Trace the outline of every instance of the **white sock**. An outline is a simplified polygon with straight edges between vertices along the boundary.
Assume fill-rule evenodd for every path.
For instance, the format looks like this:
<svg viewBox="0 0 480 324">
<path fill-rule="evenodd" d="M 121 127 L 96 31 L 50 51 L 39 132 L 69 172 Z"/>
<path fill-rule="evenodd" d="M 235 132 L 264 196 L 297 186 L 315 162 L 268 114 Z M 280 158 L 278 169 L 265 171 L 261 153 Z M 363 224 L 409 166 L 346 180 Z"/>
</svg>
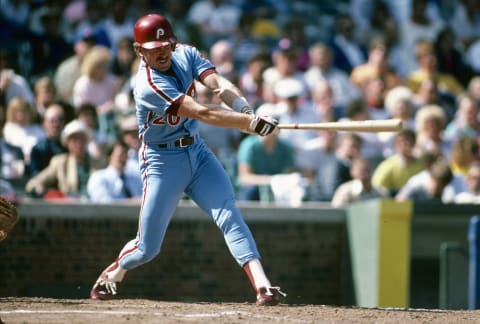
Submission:
<svg viewBox="0 0 480 324">
<path fill-rule="evenodd" d="M 264 272 L 263 267 L 259 259 L 254 259 L 248 263 L 251 274 L 255 283 L 255 286 L 257 289 L 261 287 L 267 287 L 265 288 L 271 287 L 271 284 Z"/>
</svg>

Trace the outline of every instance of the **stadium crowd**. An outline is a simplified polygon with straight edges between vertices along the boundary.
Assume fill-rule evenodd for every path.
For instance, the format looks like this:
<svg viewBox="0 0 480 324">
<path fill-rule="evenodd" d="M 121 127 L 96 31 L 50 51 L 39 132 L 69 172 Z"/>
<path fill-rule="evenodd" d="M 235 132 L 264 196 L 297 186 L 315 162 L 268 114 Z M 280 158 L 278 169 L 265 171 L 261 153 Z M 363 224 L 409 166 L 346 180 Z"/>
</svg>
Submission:
<svg viewBox="0 0 480 324">
<path fill-rule="evenodd" d="M 296 204 L 306 201 L 327 201 L 338 207 L 356 200 L 377 197 L 391 197 L 397 199 L 437 199 L 445 202 L 480 203 L 480 1 L 414 0 L 398 1 L 376 0 L 302 0 L 168 0 L 164 1 L 88 0 L 40 1 L 2 0 L 0 10 L 0 193 L 15 201 L 27 197 L 107 202 L 118 200 L 138 201 L 141 194 L 141 181 L 136 159 L 141 143 L 136 135 L 135 106 L 132 93 L 138 59 L 132 47 L 134 22 L 142 15 L 154 12 L 164 15 L 169 19 L 180 42 L 196 46 L 215 64 L 217 71 L 237 85 L 257 113 L 271 115 L 283 123 L 298 123 L 397 118 L 404 120 L 405 129 L 398 133 L 345 133 L 341 132 L 285 130 L 263 137 L 248 135 L 238 130 L 202 125 L 199 132 L 230 174 L 240 200 L 266 200 Z M 218 102 L 219 98 L 198 83 L 195 94 L 199 102 Z"/>
</svg>

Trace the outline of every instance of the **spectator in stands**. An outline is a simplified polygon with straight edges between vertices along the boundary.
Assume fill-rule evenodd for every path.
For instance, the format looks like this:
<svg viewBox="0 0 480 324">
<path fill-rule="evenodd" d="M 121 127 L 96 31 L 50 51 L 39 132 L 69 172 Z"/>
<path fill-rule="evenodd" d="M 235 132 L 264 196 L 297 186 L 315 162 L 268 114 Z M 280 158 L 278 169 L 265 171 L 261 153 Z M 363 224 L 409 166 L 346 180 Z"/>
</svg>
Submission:
<svg viewBox="0 0 480 324">
<path fill-rule="evenodd" d="M 117 50 L 115 54 L 112 59 L 111 70 L 113 74 L 117 79 L 118 89 L 122 88 L 129 85 L 130 79 L 132 75 L 132 67 L 137 57 L 132 46 L 134 40 L 130 37 L 127 36 L 120 39 L 117 44 Z"/>
<path fill-rule="evenodd" d="M 69 123 L 71 121 L 76 118 L 76 114 L 75 107 L 71 104 L 62 100 L 57 100 L 55 103 L 62 107 L 65 115 L 65 124 Z"/>
<path fill-rule="evenodd" d="M 10 102 L 7 108 L 6 122 L 3 129 L 3 136 L 6 142 L 10 144 L 21 148 L 24 155 L 25 162 L 28 166 L 30 162 L 30 154 L 33 146 L 46 136 L 44 131 L 40 124 L 34 122 L 36 114 L 31 104 L 23 98 L 15 97 Z"/>
<path fill-rule="evenodd" d="M 282 38 L 284 38 L 291 42 L 291 46 L 296 50 L 297 63 L 296 65 L 298 70 L 302 71 L 306 71 L 306 70 L 310 64 L 309 59 L 309 51 L 307 45 L 308 43 L 306 33 L 305 25 L 304 21 L 300 18 L 296 17 L 291 17 L 283 24 L 282 33 Z"/>
<path fill-rule="evenodd" d="M 331 188 L 337 187 L 340 181 L 337 176 L 337 172 L 338 160 L 336 156 L 337 142 L 337 133 L 333 131 L 319 130 L 316 136 L 307 141 L 296 155 L 296 164 L 302 174 L 309 182 L 309 186 L 307 196 L 307 200 L 328 200 L 328 196 L 333 195 L 334 189 Z M 317 179 L 323 179 L 318 184 Z"/>
<path fill-rule="evenodd" d="M 0 178 L 7 182 L 3 184 L 6 192 L 15 193 L 17 190 L 22 189 L 29 175 L 25 162 L 23 152 L 21 148 L 10 144 L 5 141 L 3 137 L 3 121 L 0 125 Z"/>
<path fill-rule="evenodd" d="M 218 73 L 226 78 L 235 84 L 239 83 L 238 82 L 238 72 L 235 67 L 232 44 L 225 40 L 219 40 L 214 43 L 211 47 L 209 52 L 209 56 L 210 60 L 215 66 Z"/>
<path fill-rule="evenodd" d="M 94 105 L 86 103 L 79 106 L 76 113 L 76 119 L 77 119 L 85 124 L 89 130 L 90 137 L 87 146 L 87 150 L 90 156 L 97 159 L 105 158 L 104 153 L 104 149 L 108 146 L 105 137 L 103 133 L 99 132 L 98 127 L 98 117 L 96 108 Z"/>
<path fill-rule="evenodd" d="M 219 39 L 226 38 L 237 31 L 239 21 L 241 14 L 240 8 L 223 0 L 202 0 L 193 3 L 188 12 L 188 21 L 196 25 L 200 31 L 206 48 L 210 48 L 211 45 Z"/>
<path fill-rule="evenodd" d="M 398 29 L 397 22 L 393 16 L 388 5 L 383 1 L 372 1 L 368 4 L 364 0 L 362 5 L 360 1 L 352 1 L 351 5 L 352 5 L 350 12 L 355 20 L 355 24 L 358 28 L 357 30 L 362 44 L 370 44 L 373 39 L 380 38 L 387 38 L 391 36 L 389 34 L 392 28 Z M 361 11 L 361 8 L 366 8 L 370 9 L 369 12 Z"/>
<path fill-rule="evenodd" d="M 460 40 L 461 44 L 464 48 L 468 48 L 476 39 L 480 39 L 480 8 L 477 1 L 473 0 L 461 0 L 456 6 L 450 21 L 453 30 L 457 39 Z"/>
<path fill-rule="evenodd" d="M 141 59 L 138 55 L 132 63 L 130 67 L 130 74 L 123 84 L 120 89 L 116 94 L 114 100 L 116 115 L 128 115 L 136 111 L 135 103 L 133 95 L 133 86 L 135 82 L 135 79 Z"/>
<path fill-rule="evenodd" d="M 413 70 L 407 77 L 406 84 L 412 91 L 416 92 L 424 80 L 430 78 L 434 78 L 437 82 L 439 91 L 440 91 L 447 95 L 455 96 L 464 91 L 463 87 L 455 77 L 451 75 L 439 72 L 438 67 L 438 61 L 434 50 L 433 43 L 429 41 L 417 41 L 415 49 L 415 54 L 418 64 L 418 69 Z"/>
<path fill-rule="evenodd" d="M 375 38 L 370 41 L 367 63 L 362 64 L 354 67 L 350 75 L 351 82 L 364 91 L 369 80 L 379 78 L 384 80 L 386 90 L 388 90 L 399 85 L 401 81 L 400 77 L 389 65 L 389 49 L 385 39 L 381 38 Z"/>
<path fill-rule="evenodd" d="M 456 110 L 455 102 L 452 96 L 442 94 L 439 90 L 437 79 L 430 77 L 422 81 L 417 91 L 413 94 L 412 100 L 414 107 L 414 114 L 422 107 L 428 105 L 436 105 L 442 108 L 445 114 L 446 114 L 447 122 L 449 122 L 454 118 Z"/>
<path fill-rule="evenodd" d="M 416 143 L 414 149 L 414 153 L 418 158 L 429 152 L 437 154 L 438 153 L 446 159 L 450 159 L 451 142 L 444 138 L 444 131 L 446 124 L 446 116 L 443 110 L 438 105 L 426 105 L 418 110 L 415 116 L 416 123 L 415 128 L 417 134 L 416 139 Z"/>
<path fill-rule="evenodd" d="M 465 203 L 480 204 L 480 162 L 476 161 L 471 164 L 469 168 L 466 181 L 467 183 L 467 190 L 463 192 L 456 195 L 455 200 L 456 203 Z"/>
<path fill-rule="evenodd" d="M 183 43 L 190 44 L 194 46 L 201 51 L 205 51 L 205 47 L 203 38 L 199 28 L 196 24 L 190 21 L 187 16 L 189 8 L 190 1 L 186 0 L 166 0 L 165 3 L 165 10 L 164 15 L 168 20 L 172 26 L 175 26 L 175 34 L 178 39 Z"/>
<path fill-rule="evenodd" d="M 377 159 L 383 159 L 383 152 L 384 148 L 383 144 L 380 140 L 377 133 L 372 133 L 365 132 L 361 133 L 358 133 L 358 135 L 362 140 L 363 146 L 362 144 L 361 155 L 370 160 L 375 164 Z M 354 100 L 348 105 L 346 109 L 345 118 L 340 119 L 340 121 L 362 121 L 371 119 L 371 110 L 368 105 L 364 98 L 360 97 L 360 98 Z"/>
<path fill-rule="evenodd" d="M 35 106 L 36 116 L 35 121 L 41 121 L 44 115 L 46 108 L 55 102 L 57 98 L 56 93 L 56 89 L 52 79 L 46 76 L 41 78 L 36 81 L 34 86 L 35 102 Z"/>
<path fill-rule="evenodd" d="M 63 109 L 59 104 L 53 103 L 46 108 L 43 119 L 43 127 L 47 136 L 41 140 L 32 148 L 30 158 L 29 170 L 30 175 L 34 176 L 47 167 L 52 157 L 58 154 L 66 153 L 67 149 L 62 145 L 60 138 L 63 129 L 65 125 L 65 114 Z"/>
<path fill-rule="evenodd" d="M 413 96 L 412 91 L 408 88 L 404 86 L 398 86 L 394 88 L 389 90 L 388 90 L 385 96 L 385 108 L 389 115 L 389 118 L 396 118 L 402 120 L 404 124 L 403 125 L 404 127 L 414 129 L 415 126 L 413 117 L 414 115 L 414 109 L 412 100 Z"/>
<path fill-rule="evenodd" d="M 261 52 L 266 52 L 268 48 L 261 39 L 253 34 L 253 25 L 256 19 L 256 17 L 250 12 L 243 12 L 239 20 L 239 24 L 237 32 L 231 36 L 228 40 L 234 50 L 233 53 L 235 69 L 239 71 L 239 73 L 244 73 L 251 58 Z"/>
<path fill-rule="evenodd" d="M 330 201 L 339 185 L 352 179 L 351 178 L 350 171 L 351 163 L 354 159 L 359 157 L 362 144 L 361 138 L 357 135 L 353 133 L 343 133 L 337 141 L 337 133 L 332 131 L 320 131 L 317 137 L 305 143 L 304 147 L 297 155 L 297 165 L 303 175 L 308 181 L 307 193 L 305 199 L 311 201 Z"/>
<path fill-rule="evenodd" d="M 400 41 L 402 45 L 403 61 L 402 63 L 405 67 L 406 75 L 410 75 L 411 73 L 419 68 L 419 63 L 415 56 L 417 44 L 418 41 L 432 43 L 445 25 L 443 19 L 433 18 L 428 11 L 428 0 L 410 0 L 409 16 L 400 23 Z"/>
<path fill-rule="evenodd" d="M 458 48 L 458 43 L 454 33 L 450 28 L 444 28 L 438 35 L 434 42 L 434 49 L 437 60 L 437 68 L 439 72 L 453 76 L 460 83 L 462 87 L 466 87 L 469 81 L 474 75 L 474 71 L 465 60 L 463 51 Z"/>
<path fill-rule="evenodd" d="M 110 2 L 111 6 L 108 11 L 108 16 L 104 21 L 104 25 L 103 27 L 108 37 L 109 42 L 112 53 L 113 56 L 117 56 L 118 47 L 120 44 L 120 40 L 124 38 L 133 38 L 133 33 L 132 33 L 135 21 L 128 14 L 128 6 L 130 5 L 129 1 L 125 0 L 116 0 Z M 130 44 L 130 47 L 133 48 L 133 40 Z"/>
<path fill-rule="evenodd" d="M 47 199 L 53 196 L 58 198 L 87 199 L 87 184 L 89 176 L 94 170 L 102 168 L 106 165 L 104 161 L 100 161 L 90 158 L 87 150 L 87 146 L 90 135 L 88 128 L 83 122 L 77 120 L 73 120 L 65 126 L 62 132 L 61 139 L 63 145 L 67 148 L 68 152 L 54 156 L 50 161 L 49 165 L 38 174 L 30 179 L 27 183 L 25 189 L 27 193 Z"/>
<path fill-rule="evenodd" d="M 301 97 L 304 93 L 304 87 L 301 82 L 293 78 L 285 78 L 277 82 L 274 87 L 275 96 L 277 97 L 277 103 L 275 106 L 273 114 L 283 123 L 310 123 L 317 120 L 316 114 L 311 105 L 303 104 L 301 102 Z M 288 142 L 294 147 L 295 151 L 298 151 L 308 139 L 315 136 L 315 130 L 303 130 L 301 131 L 284 129 L 279 133 L 279 137 Z"/>
<path fill-rule="evenodd" d="M 92 33 L 87 30 L 74 41 L 73 49 L 74 55 L 62 61 L 57 67 L 53 78 L 58 94 L 59 99 L 69 103 L 73 103 L 73 92 L 74 84 L 81 75 L 81 65 L 86 54 L 95 44 L 95 39 Z"/>
<path fill-rule="evenodd" d="M 30 86 L 28 81 L 22 76 L 12 69 L 11 56 L 14 54 L 7 50 L 1 50 L 0 57 L 0 107 L 6 108 L 9 104 L 12 99 L 16 97 L 22 98 L 24 99 L 33 106 L 35 102 L 34 94 Z"/>
<path fill-rule="evenodd" d="M 395 155 L 391 156 L 380 162 L 374 170 L 372 177 L 372 184 L 377 187 L 381 187 L 389 191 L 389 195 L 393 196 L 406 184 L 410 177 L 411 177 L 424 169 L 424 164 L 422 160 L 414 155 L 413 151 L 416 141 L 416 135 L 414 131 L 409 129 L 405 129 L 396 134 L 395 141 Z"/>
<path fill-rule="evenodd" d="M 143 142 L 139 139 L 138 128 L 136 117 L 134 113 L 132 115 L 124 117 L 120 120 L 119 131 L 120 129 L 120 137 L 121 141 L 125 143 L 128 147 L 127 157 L 127 163 L 125 169 L 130 173 L 136 173 L 141 176 L 140 172 L 139 161 L 139 151 Z"/>
<path fill-rule="evenodd" d="M 479 117 L 480 111 L 480 100 L 478 103 L 472 95 L 464 94 L 457 97 L 458 108 L 454 119 L 447 126 L 445 130 L 445 138 L 450 141 L 453 141 L 462 136 L 466 136 L 474 139 L 480 142 L 480 121 Z"/>
<path fill-rule="evenodd" d="M 75 33 L 77 38 L 81 37 L 87 33 L 91 33 L 94 38 L 97 45 L 104 46 L 110 49 L 112 45 L 105 25 L 107 13 L 107 9 L 104 4 L 100 1 L 86 1 L 86 15 L 85 17 L 76 28 Z"/>
<path fill-rule="evenodd" d="M 412 101 L 413 94 L 411 90 L 404 86 L 397 86 L 387 92 L 385 98 L 385 111 L 389 114 L 389 118 L 399 119 L 403 121 L 403 127 L 405 128 L 415 130 L 414 109 Z M 382 143 L 383 149 L 383 156 L 388 157 L 394 154 L 394 144 L 395 132 L 380 132 L 378 137 Z"/>
<path fill-rule="evenodd" d="M 357 41 L 355 33 L 355 24 L 352 18 L 349 14 L 341 14 L 337 16 L 335 32 L 329 44 L 333 51 L 333 59 L 334 57 L 333 65 L 350 75 L 354 67 L 358 66 L 366 62 L 366 49 Z"/>
<path fill-rule="evenodd" d="M 336 190 L 332 199 L 332 206 L 337 207 L 342 207 L 350 203 L 358 201 L 390 196 L 386 189 L 373 187 L 371 180 L 372 171 L 371 166 L 369 161 L 360 157 L 352 161 L 351 170 L 350 170 L 352 179 L 340 185 Z"/>
<path fill-rule="evenodd" d="M 439 159 L 444 159 L 441 155 L 433 153 L 428 153 L 421 157 L 424 164 L 424 169 L 416 174 L 409 178 L 407 182 L 402 188 L 403 191 L 408 192 L 412 190 L 412 188 L 417 188 L 430 181 L 431 176 L 429 172 L 429 168 Z M 456 195 L 467 190 L 466 178 L 462 175 L 457 173 L 453 173 L 453 177 L 449 184 L 444 188 L 442 195 L 442 201 L 445 203 L 449 203 L 454 201 Z"/>
<path fill-rule="evenodd" d="M 476 104 L 480 106 L 480 76 L 476 76 L 471 79 L 468 85 L 467 92 L 467 93 L 478 103 Z"/>
<path fill-rule="evenodd" d="M 317 81 L 313 88 L 311 89 L 310 94 L 311 100 L 308 104 L 312 106 L 313 109 L 317 116 L 317 122 L 328 122 L 335 121 L 339 119 L 344 117 L 345 112 L 343 107 L 335 106 L 334 101 L 333 89 L 330 83 L 326 79 L 322 79 Z"/>
<path fill-rule="evenodd" d="M 378 120 L 381 119 L 388 119 L 389 115 L 384 106 L 385 94 L 387 90 L 385 79 L 381 77 L 373 77 L 367 80 L 362 90 L 363 96 L 367 105 L 368 105 L 370 118 Z"/>
<path fill-rule="evenodd" d="M 287 174 L 295 171 L 295 155 L 294 150 L 290 144 L 278 137 L 277 133 L 275 133 L 262 137 L 250 135 L 244 138 L 241 142 L 237 153 L 238 165 L 238 190 L 237 192 L 239 200 L 273 200 L 270 189 L 270 185 L 273 175 L 283 174 Z"/>
<path fill-rule="evenodd" d="M 26 29 L 28 25 L 28 21 L 31 13 L 31 5 L 29 2 L 21 1 L 10 0 L 6 0 L 2 2 L 0 9 L 1 18 L 7 22 L 9 26 L 22 30 Z"/>
<path fill-rule="evenodd" d="M 348 103 L 354 99 L 359 97 L 360 93 L 350 80 L 348 73 L 333 66 L 333 52 L 329 46 L 321 42 L 317 42 L 310 47 L 309 52 L 309 57 L 310 65 L 304 75 L 310 91 L 315 87 L 320 80 L 327 80 L 331 87 L 333 92 L 334 104 L 340 109 L 344 110 Z"/>
<path fill-rule="evenodd" d="M 477 76 L 480 72 L 480 38 L 479 38 L 471 44 L 466 50 L 465 55 L 465 60 L 474 71 Z"/>
<path fill-rule="evenodd" d="M 63 25 L 64 33 L 67 40 L 72 44 L 73 44 L 76 38 L 76 28 L 82 21 L 86 19 L 86 1 L 82 0 L 72 0 L 74 1 L 69 1 L 63 5 L 63 9 L 62 13 L 63 19 L 64 24 Z"/>
<path fill-rule="evenodd" d="M 479 144 L 476 139 L 471 138 L 463 136 L 458 138 L 453 142 L 450 157 L 450 166 L 454 174 L 458 174 L 466 177 L 468 173 L 470 165 L 479 157 Z"/>
<path fill-rule="evenodd" d="M 88 196 L 91 202 L 108 203 L 123 201 L 127 201 L 140 202 L 141 196 L 143 191 L 141 178 L 139 172 L 133 172 L 127 168 L 128 154 L 129 147 L 124 143 L 119 141 L 114 143 L 107 155 L 108 155 L 109 163 L 107 167 L 92 172 L 88 179 L 87 186 Z"/>
<path fill-rule="evenodd" d="M 291 6 L 285 2 L 277 1 L 278 2 L 267 0 L 259 0 L 255 1 L 241 1 L 236 3 L 238 3 L 243 14 L 247 14 L 253 18 L 251 25 L 252 33 L 253 37 L 260 39 L 267 45 L 276 40 L 280 37 L 280 30 L 281 22 L 286 21 L 291 13 L 289 10 Z M 245 24 L 249 23 L 252 18 L 248 18 Z"/>
<path fill-rule="evenodd" d="M 38 30 L 32 30 L 28 35 L 28 41 L 30 45 L 30 49 L 28 52 L 28 61 L 31 68 L 25 74 L 34 80 L 44 76 L 52 77 L 57 67 L 61 62 L 72 54 L 72 50 L 71 46 L 65 37 L 61 27 L 62 21 L 62 14 L 61 7 L 57 4 L 52 3 L 42 7 L 37 11 L 39 15 L 38 24 Z"/>
<path fill-rule="evenodd" d="M 453 178 L 453 174 L 450 168 L 448 161 L 440 158 L 431 165 L 428 169 L 428 173 L 429 177 L 424 182 L 418 183 L 414 186 L 402 187 L 395 197 L 396 200 L 401 201 L 409 200 L 420 201 L 436 201 L 443 202 L 443 195 L 446 188 Z"/>
<path fill-rule="evenodd" d="M 241 73 L 239 81 L 239 87 L 244 94 L 247 100 L 254 109 L 258 108 L 263 101 L 264 100 L 262 92 L 263 92 L 263 79 L 262 75 L 266 68 L 271 65 L 270 59 L 268 54 L 263 52 L 259 52 L 251 57 L 248 61 L 246 66 L 246 70 Z"/>
<path fill-rule="evenodd" d="M 308 94 L 308 88 L 302 71 L 297 68 L 297 51 L 292 45 L 290 41 L 286 39 L 281 39 L 273 50 L 272 56 L 273 66 L 268 67 L 263 73 L 263 80 L 264 84 L 273 88 L 278 81 L 284 79 L 294 79 L 298 81 L 302 84 L 302 90 L 301 97 L 305 98 Z"/>
<path fill-rule="evenodd" d="M 75 83 L 73 91 L 73 103 L 76 107 L 86 103 L 92 104 L 96 107 L 99 121 L 99 132 L 106 137 L 106 143 L 111 143 L 115 140 L 116 134 L 114 114 L 115 105 L 114 104 L 114 99 L 119 88 L 115 78 L 110 69 L 111 60 L 112 60 L 111 52 L 108 48 L 101 46 L 94 46 L 86 55 L 82 63 L 81 69 L 82 75 Z"/>
</svg>

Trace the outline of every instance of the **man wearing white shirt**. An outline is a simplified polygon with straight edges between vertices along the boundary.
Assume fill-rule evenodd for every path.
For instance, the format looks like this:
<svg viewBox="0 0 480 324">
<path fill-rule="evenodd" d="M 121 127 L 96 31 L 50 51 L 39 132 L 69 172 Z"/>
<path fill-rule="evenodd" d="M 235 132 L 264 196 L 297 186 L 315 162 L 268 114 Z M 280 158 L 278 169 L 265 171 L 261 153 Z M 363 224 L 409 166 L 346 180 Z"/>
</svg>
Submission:
<svg viewBox="0 0 480 324">
<path fill-rule="evenodd" d="M 126 201 L 140 199 L 142 192 L 142 184 L 141 179 L 137 173 L 126 170 L 127 157 L 128 146 L 121 142 L 116 142 L 113 146 L 109 158 L 109 164 L 106 168 L 95 171 L 90 175 L 87 186 L 88 194 L 90 201 L 100 203 L 110 203 L 115 201 L 124 200 Z"/>
<path fill-rule="evenodd" d="M 303 84 L 299 81 L 293 78 L 287 78 L 279 81 L 275 84 L 274 91 L 278 101 L 272 113 L 283 123 L 291 123 L 295 124 L 308 123 L 312 123 L 316 122 L 318 118 L 311 105 L 302 105 L 299 99 L 302 95 L 304 90 Z M 303 131 L 282 129 L 279 134 L 279 137 L 287 141 L 298 151 L 302 148 L 305 142 L 312 138 L 316 137 L 316 130 L 304 130 Z"/>
<path fill-rule="evenodd" d="M 389 197 L 389 192 L 381 188 L 377 188 L 372 185 L 371 180 L 372 170 L 369 161 L 363 158 L 358 158 L 352 161 L 351 171 L 351 175 L 353 179 L 340 185 L 336 190 L 332 200 L 332 206 L 337 207 L 341 207 L 356 201 L 372 199 L 382 197 Z"/>
<path fill-rule="evenodd" d="M 417 188 L 423 187 L 432 181 L 432 177 L 431 173 L 428 168 L 411 177 L 407 182 L 400 190 L 395 199 L 404 200 Z M 467 191 L 467 187 L 466 182 L 464 177 L 458 174 L 453 174 L 451 181 L 444 187 L 441 196 L 441 201 L 444 203 L 451 203 L 455 201 L 455 197 L 459 194 L 463 192 Z"/>
<path fill-rule="evenodd" d="M 311 92 L 313 92 L 319 81 L 326 80 L 331 87 L 333 92 L 334 104 L 344 109 L 350 101 L 360 96 L 360 92 L 351 82 L 347 73 L 339 69 L 335 68 L 332 64 L 333 55 L 332 51 L 328 45 L 321 43 L 315 43 L 309 50 L 310 66 L 304 74 L 306 82 Z"/>
</svg>

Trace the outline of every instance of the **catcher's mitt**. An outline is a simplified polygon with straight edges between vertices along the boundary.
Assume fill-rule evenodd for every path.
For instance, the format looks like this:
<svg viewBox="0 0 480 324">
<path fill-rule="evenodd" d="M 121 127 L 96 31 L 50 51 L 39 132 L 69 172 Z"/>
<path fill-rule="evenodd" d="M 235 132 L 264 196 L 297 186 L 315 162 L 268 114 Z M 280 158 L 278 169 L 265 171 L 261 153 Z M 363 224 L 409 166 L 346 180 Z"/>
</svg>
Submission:
<svg viewBox="0 0 480 324">
<path fill-rule="evenodd" d="M 11 229 L 14 227 L 18 220 L 18 216 L 16 206 L 6 199 L 0 195 L 0 241 L 4 240 L 7 236 Z"/>
</svg>

